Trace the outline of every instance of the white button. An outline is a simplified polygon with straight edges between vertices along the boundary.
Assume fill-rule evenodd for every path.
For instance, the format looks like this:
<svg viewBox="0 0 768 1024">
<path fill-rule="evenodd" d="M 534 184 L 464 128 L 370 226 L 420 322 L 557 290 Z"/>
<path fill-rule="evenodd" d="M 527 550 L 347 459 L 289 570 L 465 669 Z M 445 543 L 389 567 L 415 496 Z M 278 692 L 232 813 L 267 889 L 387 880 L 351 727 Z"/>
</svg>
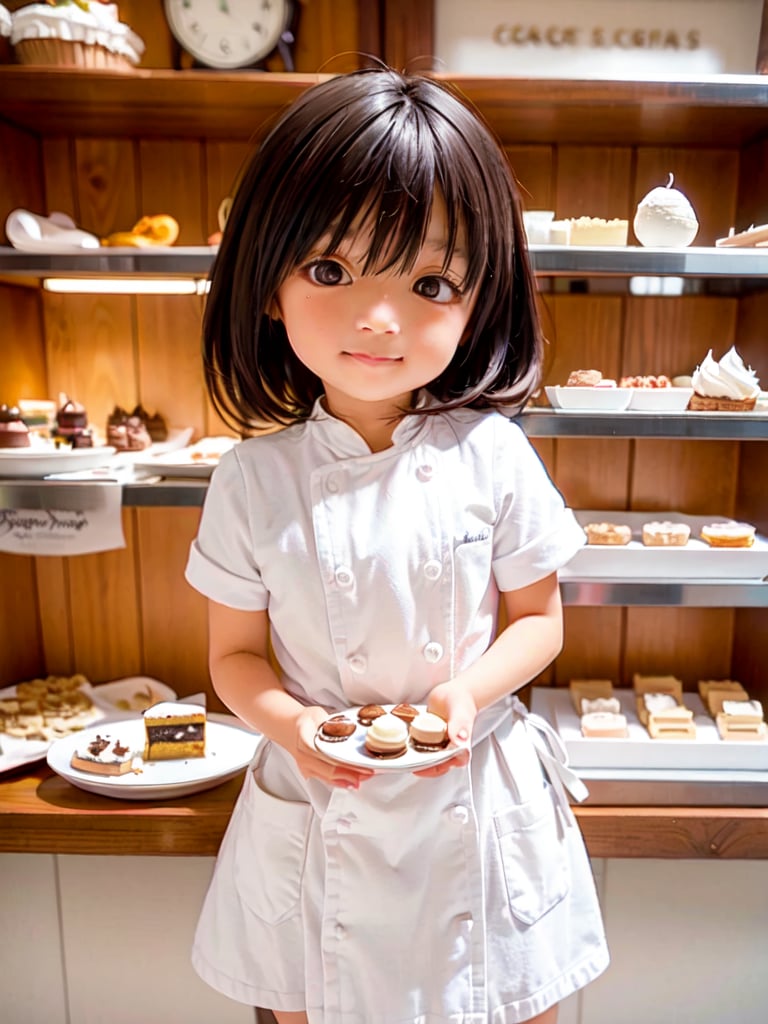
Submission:
<svg viewBox="0 0 768 1024">
<path fill-rule="evenodd" d="M 428 642 L 423 649 L 423 654 L 426 661 L 433 664 L 439 661 L 443 655 L 443 646 L 436 642 Z"/>
<path fill-rule="evenodd" d="M 343 566 L 339 566 L 335 571 L 335 579 L 339 586 L 346 587 L 352 584 L 353 578 L 351 570 L 347 567 Z"/>
<path fill-rule="evenodd" d="M 442 566 L 440 562 L 436 560 L 428 560 L 424 566 L 424 573 L 427 578 L 431 580 L 436 580 L 441 574 L 442 570 Z"/>
<path fill-rule="evenodd" d="M 453 821 L 458 824 L 466 824 L 469 819 L 469 812 L 467 807 L 458 803 L 452 807 L 450 811 L 450 816 Z"/>
<path fill-rule="evenodd" d="M 328 492 L 333 493 L 337 493 L 339 490 L 339 480 L 337 475 L 330 475 L 326 482 L 326 488 Z"/>
<path fill-rule="evenodd" d="M 334 933 L 337 939 L 341 940 L 346 937 L 346 930 L 344 926 L 338 923 L 334 927 Z"/>
<path fill-rule="evenodd" d="M 360 674 L 364 673 L 367 667 L 367 659 L 361 655 L 356 655 L 348 658 L 348 664 L 351 670 L 356 674 Z"/>
<path fill-rule="evenodd" d="M 418 479 L 423 482 L 427 482 L 431 480 L 433 476 L 433 467 L 428 464 L 424 464 L 417 467 L 416 474 Z"/>
</svg>

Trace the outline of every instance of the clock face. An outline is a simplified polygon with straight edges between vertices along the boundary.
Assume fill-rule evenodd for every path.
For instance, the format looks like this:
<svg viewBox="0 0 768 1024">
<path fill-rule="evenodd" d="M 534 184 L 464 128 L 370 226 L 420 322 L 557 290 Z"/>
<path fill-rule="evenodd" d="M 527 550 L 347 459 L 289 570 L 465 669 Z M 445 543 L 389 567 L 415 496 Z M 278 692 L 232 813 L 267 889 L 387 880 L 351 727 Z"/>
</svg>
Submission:
<svg viewBox="0 0 768 1024">
<path fill-rule="evenodd" d="M 244 67 L 259 61 L 274 49 L 288 23 L 290 15 L 290 0 L 165 0 L 165 11 L 170 29 L 183 48 L 202 64 L 219 69 Z"/>
</svg>

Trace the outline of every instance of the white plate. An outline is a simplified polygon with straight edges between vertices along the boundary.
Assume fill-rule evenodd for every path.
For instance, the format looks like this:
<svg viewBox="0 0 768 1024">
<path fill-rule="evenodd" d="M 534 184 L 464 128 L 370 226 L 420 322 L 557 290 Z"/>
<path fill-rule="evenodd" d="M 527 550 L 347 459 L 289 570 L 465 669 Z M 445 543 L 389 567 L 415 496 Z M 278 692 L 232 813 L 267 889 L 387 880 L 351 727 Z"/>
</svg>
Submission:
<svg viewBox="0 0 768 1024">
<path fill-rule="evenodd" d="M 410 772 L 439 764 L 455 756 L 460 748 L 452 744 L 441 750 L 429 753 L 417 751 L 409 745 L 400 757 L 389 759 L 376 757 L 367 752 L 364 743 L 367 727 L 357 723 L 358 706 L 344 710 L 344 714 L 357 724 L 356 732 L 347 739 L 337 742 L 323 740 L 317 733 L 314 740 L 316 749 L 325 756 L 344 765 L 372 769 L 376 772 Z M 385 711 L 391 711 L 395 704 L 381 704 Z M 426 710 L 425 705 L 413 705 L 420 712 Z"/>
<path fill-rule="evenodd" d="M 44 760 L 51 744 L 50 741 L 36 741 L 12 736 L 0 731 L 0 774 Z M 81 687 L 91 698 L 94 704 L 93 713 L 93 721 L 98 722 L 109 716 L 108 712 L 94 700 L 94 688 L 88 684 Z M 0 698 L 16 697 L 16 685 L 0 689 Z"/>
<path fill-rule="evenodd" d="M 694 389 L 689 387 L 641 388 L 631 388 L 631 397 L 628 409 L 633 412 L 662 412 L 671 413 L 684 411 L 687 406 Z"/>
<path fill-rule="evenodd" d="M 251 761 L 261 737 L 240 724 L 230 716 L 219 716 L 227 722 L 213 720 L 218 717 L 208 714 L 206 726 L 206 753 L 204 757 L 163 761 L 144 762 L 141 774 L 128 773 L 122 776 L 98 776 L 71 768 L 72 753 L 89 743 L 98 734 L 112 737 L 141 753 L 144 745 L 144 723 L 142 718 L 114 720 L 55 741 L 47 752 L 47 762 L 54 771 L 75 786 L 88 792 L 124 800 L 165 800 L 201 792 L 215 787 L 235 776 Z"/>
<path fill-rule="evenodd" d="M 622 411 L 628 407 L 632 394 L 632 389 L 615 387 L 545 386 L 545 392 L 553 409 L 559 412 L 611 412 Z"/>
<path fill-rule="evenodd" d="M 224 436 L 218 437 L 204 438 L 187 448 L 135 461 L 135 468 L 166 477 L 190 477 L 209 478 L 218 464 L 221 454 L 238 444 L 238 438 Z"/>
<path fill-rule="evenodd" d="M 108 446 L 91 448 L 50 450 L 18 449 L 0 449 L 0 478 L 40 478 L 49 474 L 67 471 L 91 469 L 107 464 L 115 452 L 115 448 Z"/>
</svg>

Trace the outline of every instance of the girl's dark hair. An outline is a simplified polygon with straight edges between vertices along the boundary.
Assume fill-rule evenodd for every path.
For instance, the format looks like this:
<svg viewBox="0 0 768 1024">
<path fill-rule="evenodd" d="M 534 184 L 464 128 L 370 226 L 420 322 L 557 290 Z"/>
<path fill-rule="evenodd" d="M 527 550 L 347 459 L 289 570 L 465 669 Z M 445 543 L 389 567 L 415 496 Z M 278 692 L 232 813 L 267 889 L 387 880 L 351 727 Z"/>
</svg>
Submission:
<svg viewBox="0 0 768 1024">
<path fill-rule="evenodd" d="M 484 124 L 451 90 L 433 80 L 384 69 L 367 69 L 336 77 L 309 89 L 287 109 L 254 153 L 242 175 L 213 268 L 204 321 L 204 362 L 207 386 L 216 409 L 229 424 L 246 433 L 260 424 L 288 424 L 308 417 L 323 385 L 293 354 L 282 322 L 269 317 L 279 288 L 289 274 L 306 259 L 324 236 L 331 238 L 325 250 L 330 255 L 353 226 L 369 217 L 375 226 L 366 272 L 412 266 L 424 240 L 435 194 L 445 202 L 448 231 L 447 265 L 462 228 L 468 264 L 464 288 L 479 287 L 464 338 L 449 366 L 425 388 L 433 397 L 425 413 L 464 406 L 509 409 L 520 406 L 539 383 L 542 343 L 532 275 L 525 246 L 519 197 L 505 154 Z"/>
</svg>

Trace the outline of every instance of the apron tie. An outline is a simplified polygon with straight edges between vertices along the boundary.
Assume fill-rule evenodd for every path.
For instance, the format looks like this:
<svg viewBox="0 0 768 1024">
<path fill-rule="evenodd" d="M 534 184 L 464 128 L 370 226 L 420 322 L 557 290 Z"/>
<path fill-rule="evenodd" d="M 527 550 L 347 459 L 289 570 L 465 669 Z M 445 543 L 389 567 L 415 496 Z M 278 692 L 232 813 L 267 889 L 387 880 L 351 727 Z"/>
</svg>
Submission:
<svg viewBox="0 0 768 1024">
<path fill-rule="evenodd" d="M 519 699 L 514 698 L 514 711 L 516 716 L 523 721 L 527 734 L 556 793 L 559 804 L 566 813 L 566 821 L 571 819 L 568 793 L 578 802 L 585 800 L 589 794 L 585 784 L 568 765 L 567 751 L 560 736 L 548 721 L 539 715 L 531 712 L 527 708 Z"/>
</svg>

